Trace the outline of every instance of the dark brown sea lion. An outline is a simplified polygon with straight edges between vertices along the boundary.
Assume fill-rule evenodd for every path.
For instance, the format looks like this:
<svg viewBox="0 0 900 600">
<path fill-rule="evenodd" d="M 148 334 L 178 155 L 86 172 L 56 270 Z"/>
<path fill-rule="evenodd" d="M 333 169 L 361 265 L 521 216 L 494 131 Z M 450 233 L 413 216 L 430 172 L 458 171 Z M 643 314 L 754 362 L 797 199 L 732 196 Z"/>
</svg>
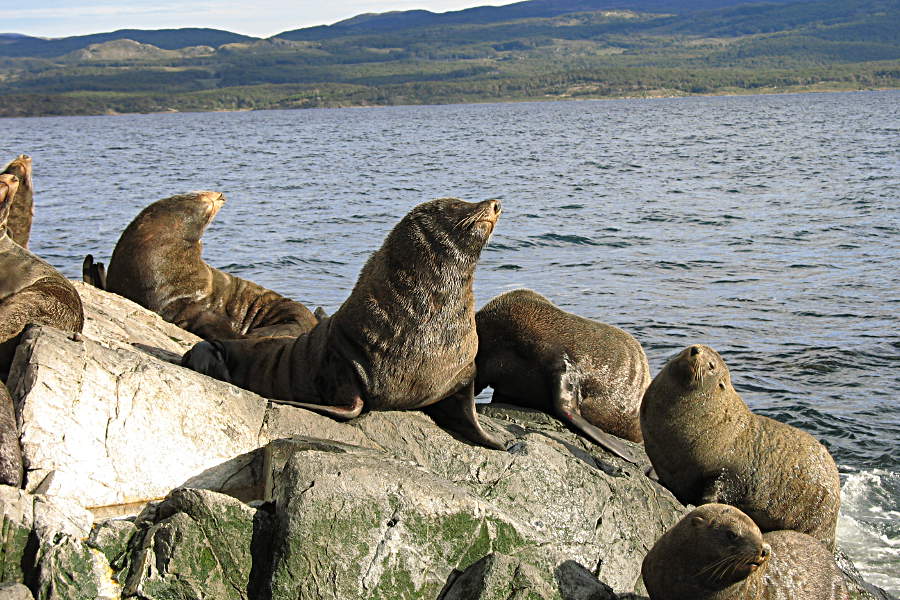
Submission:
<svg viewBox="0 0 900 600">
<path fill-rule="evenodd" d="M 584 318 L 561 310 L 544 297 L 530 290 L 520 289 L 503 294 L 493 299 L 476 314 L 478 341 L 476 394 L 488 386 L 493 388 L 493 399 L 553 413 L 592 441 L 629 460 L 633 460 L 632 451 L 617 438 L 638 442 L 642 440 L 639 413 L 642 396 L 651 379 L 647 358 L 639 342 L 628 333 L 616 327 Z"/>
<path fill-rule="evenodd" d="M 310 330 L 318 321 L 305 306 L 254 283 L 223 272 L 208 265 L 202 258 L 202 235 L 225 201 L 224 195 L 209 190 L 173 196 L 156 202 L 145 208 L 127 227 L 118 241 L 106 272 L 106 290 L 119 294 L 159 314 L 166 320 L 207 339 L 231 339 L 280 335 L 297 336 Z M 103 281 L 96 273 L 98 264 L 91 260 L 88 283 Z"/>
<path fill-rule="evenodd" d="M 3 173 L 16 176 L 19 182 L 18 189 L 9 210 L 9 214 L 6 227 L 12 240 L 24 248 L 28 247 L 34 211 L 33 204 L 32 160 L 30 156 L 20 155 L 4 168 Z"/>
<path fill-rule="evenodd" d="M 477 261 L 502 211 L 499 200 L 472 203 L 446 198 L 420 204 L 405 216 L 366 263 L 351 294 L 340 308 L 307 334 L 296 339 L 278 339 L 201 342 L 184 356 L 182 364 L 275 400 L 345 419 L 357 416 L 361 411 L 430 408 L 428 412 L 472 441 L 494 448 L 503 448 L 501 441 L 481 429 L 474 408 L 475 358 L 478 344 L 472 288 Z"/>
<path fill-rule="evenodd" d="M 708 346 L 696 345 L 687 348 L 667 363 L 645 392 L 640 412 L 645 448 L 662 484 L 669 488 L 683 504 L 719 502 L 736 506 L 749 515 L 763 531 L 790 529 L 812 535 L 832 549 L 840 502 L 840 486 L 838 470 L 828 450 L 810 435 L 786 424 L 752 413 L 732 386 L 728 369 L 720 356 Z"/>
<path fill-rule="evenodd" d="M 731 505 L 713 503 L 702 506 L 692 511 L 663 535 L 646 556 L 642 565 L 642 576 L 651 600 L 847 600 L 849 595 L 843 576 L 836 564 L 832 553 L 818 540 L 808 535 L 793 531 L 776 531 L 763 534 L 750 517 Z"/>
<path fill-rule="evenodd" d="M 13 241 L 7 233 L 6 224 L 12 200 L 15 195 L 18 182 L 15 176 L 3 173 L 0 177 L 0 379 L 5 380 L 19 335 L 27 324 L 34 323 L 48 325 L 67 331 L 81 331 L 84 319 L 81 301 L 72 284 L 50 265 Z"/>
<path fill-rule="evenodd" d="M 0 484 L 16 487 L 21 487 L 23 475 L 23 468 L 21 448 L 19 444 L 18 430 L 13 403 L 5 384 L 0 383 Z"/>
</svg>

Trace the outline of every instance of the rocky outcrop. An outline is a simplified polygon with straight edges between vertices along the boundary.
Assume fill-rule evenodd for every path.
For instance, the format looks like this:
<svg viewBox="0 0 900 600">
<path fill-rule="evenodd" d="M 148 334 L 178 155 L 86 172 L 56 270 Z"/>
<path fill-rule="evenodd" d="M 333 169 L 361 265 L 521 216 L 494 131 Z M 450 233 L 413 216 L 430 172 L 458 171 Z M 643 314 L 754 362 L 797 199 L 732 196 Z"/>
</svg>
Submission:
<svg viewBox="0 0 900 600">
<path fill-rule="evenodd" d="M 599 600 L 641 596 L 640 565 L 647 550 L 686 511 L 669 492 L 642 475 L 647 464 L 629 465 L 582 439 L 549 415 L 512 407 L 479 405 L 481 425 L 507 440 L 507 452 L 475 446 L 442 429 L 420 411 L 374 412 L 344 424 L 298 408 L 269 404 L 265 399 L 172 364 L 197 339 L 123 298 L 81 285 L 86 317 L 84 334 L 74 335 L 34 325 L 23 334 L 8 383 L 17 409 L 26 473 L 26 491 L 0 486 L 0 582 L 24 583 L 34 598 L 234 599 L 238 600 L 374 598 L 440 600 L 480 599 Z"/>
<path fill-rule="evenodd" d="M 125 38 L 89 45 L 85 48 L 73 51 L 62 56 L 61 59 L 73 62 L 108 61 L 160 59 L 170 59 L 209 55 L 216 51 L 210 46 L 195 46 L 183 48 L 179 50 L 169 50 L 160 48 L 151 44 L 142 43 L 129 39 Z"/>
</svg>

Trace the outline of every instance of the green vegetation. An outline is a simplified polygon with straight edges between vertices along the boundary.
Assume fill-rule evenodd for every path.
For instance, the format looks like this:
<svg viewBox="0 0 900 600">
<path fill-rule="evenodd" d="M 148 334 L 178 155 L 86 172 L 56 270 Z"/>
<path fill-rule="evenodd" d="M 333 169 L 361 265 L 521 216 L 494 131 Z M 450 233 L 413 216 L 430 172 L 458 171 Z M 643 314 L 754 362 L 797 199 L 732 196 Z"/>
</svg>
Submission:
<svg viewBox="0 0 900 600">
<path fill-rule="evenodd" d="M 54 41 L 67 53 L 50 57 L 46 48 L 27 56 L 22 54 L 34 38 L 0 44 L 0 116 L 64 115 L 133 112 L 227 110 L 472 102 L 561 98 L 584 98 L 887 88 L 900 88 L 900 4 L 895 0 L 818 0 L 741 4 L 679 13 L 585 10 L 600 0 L 550 3 L 538 0 L 518 5 L 435 15 L 426 11 L 359 17 L 334 26 L 291 31 L 269 40 L 255 40 L 212 30 L 182 30 L 181 45 L 212 46 L 218 40 L 230 40 L 217 48 L 170 52 L 164 56 L 126 55 L 89 44 L 120 39 L 113 33 Z M 134 40 L 176 50 L 175 33 L 130 30 Z M 674 0 L 633 0 L 634 5 L 678 7 Z M 559 14 L 567 4 L 580 12 Z"/>
</svg>

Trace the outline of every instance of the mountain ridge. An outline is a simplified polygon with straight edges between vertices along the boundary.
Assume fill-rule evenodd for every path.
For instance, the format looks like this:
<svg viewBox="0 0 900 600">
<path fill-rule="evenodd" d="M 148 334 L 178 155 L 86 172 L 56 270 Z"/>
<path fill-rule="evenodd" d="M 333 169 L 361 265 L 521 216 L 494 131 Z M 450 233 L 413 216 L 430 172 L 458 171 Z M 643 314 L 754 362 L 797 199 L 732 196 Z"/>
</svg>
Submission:
<svg viewBox="0 0 900 600">
<path fill-rule="evenodd" d="M 321 107 L 735 93 L 900 87 L 900 0 L 778 0 L 770 3 L 735 0 L 662 0 L 529 0 L 502 7 L 479 7 L 445 13 L 410 11 L 358 15 L 332 25 L 307 28 L 264 39 L 211 29 L 126 30 L 55 40 L 0 38 L 0 116 Z M 21 54 L 29 43 L 38 44 L 36 54 Z"/>
</svg>

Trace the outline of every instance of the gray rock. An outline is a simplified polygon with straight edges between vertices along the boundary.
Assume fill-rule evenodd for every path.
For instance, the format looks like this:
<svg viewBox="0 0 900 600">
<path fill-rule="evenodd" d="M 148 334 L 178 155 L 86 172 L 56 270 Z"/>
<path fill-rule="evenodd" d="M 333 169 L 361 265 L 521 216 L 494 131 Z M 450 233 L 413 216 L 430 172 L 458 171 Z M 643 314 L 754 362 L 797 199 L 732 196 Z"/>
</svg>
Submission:
<svg viewBox="0 0 900 600">
<path fill-rule="evenodd" d="M 269 517 L 231 497 L 204 490 L 180 489 L 172 492 L 143 524 L 145 528 L 123 594 L 148 600 L 176 598 L 185 600 L 213 598 L 220 600 L 259 598 L 262 593 L 258 586 L 267 584 L 269 569 Z"/>
<path fill-rule="evenodd" d="M 611 588 L 601 582 L 582 566 L 572 561 L 563 562 L 556 570 L 554 583 L 543 573 L 520 559 L 493 552 L 472 565 L 450 584 L 439 600 L 490 600 L 494 599 L 515 600 L 617 600 Z"/>
<path fill-rule="evenodd" d="M 247 500 L 259 496 L 262 454 L 255 451 L 286 431 L 312 432 L 354 442 L 368 443 L 357 429 L 308 411 L 287 406 L 271 407 L 264 398 L 122 345 L 104 346 L 85 337 L 78 339 L 49 327 L 30 326 L 22 336 L 9 380 L 21 427 L 21 441 L 27 474 L 25 490 L 73 500 L 92 511 L 96 519 L 137 513 L 147 501 L 164 497 L 170 490 L 183 485 L 208 488 L 229 493 Z"/>
<path fill-rule="evenodd" d="M 299 440 L 295 451 L 278 471 L 279 460 L 270 459 L 277 516 L 273 594 L 295 598 L 352 598 L 359 597 L 436 598 L 455 571 L 463 571 L 492 551 L 513 555 L 544 577 L 553 590 L 560 588 L 555 576 L 575 563 L 587 565 L 606 582 L 623 591 L 631 591 L 639 575 L 640 564 L 646 550 L 665 529 L 679 518 L 683 509 L 668 492 L 643 477 L 639 469 L 583 444 L 567 430 L 549 435 L 498 420 L 482 419 L 483 424 L 517 440 L 510 452 L 499 452 L 471 445 L 436 427 L 422 413 L 412 412 L 370 413 L 353 422 L 385 451 L 380 451 Z M 567 577 L 574 598 L 580 584 Z M 284 441 L 272 455 L 285 455 Z"/>
<path fill-rule="evenodd" d="M 23 568 L 23 559 L 28 552 L 29 538 L 34 524 L 34 505 L 33 498 L 22 490 L 3 485 L 0 489 L 0 541 L 0 581 L 11 582 L 24 582 L 26 573 Z"/>
<path fill-rule="evenodd" d="M 38 600 L 74 599 L 99 600 L 118 598 L 119 588 L 112 575 L 108 562 L 101 553 L 86 546 L 81 540 L 90 529 L 91 518 L 89 513 L 74 503 L 41 496 L 35 496 L 14 488 L 0 485 L 0 513 L 3 519 L 2 529 L 4 537 L 0 554 L 0 578 L 7 582 L 29 583 Z"/>
<path fill-rule="evenodd" d="M 85 322 L 82 334 L 92 340 L 108 346 L 123 345 L 147 352 L 165 360 L 178 362 L 182 354 L 202 339 L 164 320 L 160 316 L 117 294 L 106 292 L 83 282 L 74 280 L 70 282 L 75 286 L 84 306 Z"/>
<path fill-rule="evenodd" d="M 0 586 L 0 600 L 33 600 L 33 596 L 28 588 L 24 585 L 20 583 L 2 583 Z"/>
</svg>

